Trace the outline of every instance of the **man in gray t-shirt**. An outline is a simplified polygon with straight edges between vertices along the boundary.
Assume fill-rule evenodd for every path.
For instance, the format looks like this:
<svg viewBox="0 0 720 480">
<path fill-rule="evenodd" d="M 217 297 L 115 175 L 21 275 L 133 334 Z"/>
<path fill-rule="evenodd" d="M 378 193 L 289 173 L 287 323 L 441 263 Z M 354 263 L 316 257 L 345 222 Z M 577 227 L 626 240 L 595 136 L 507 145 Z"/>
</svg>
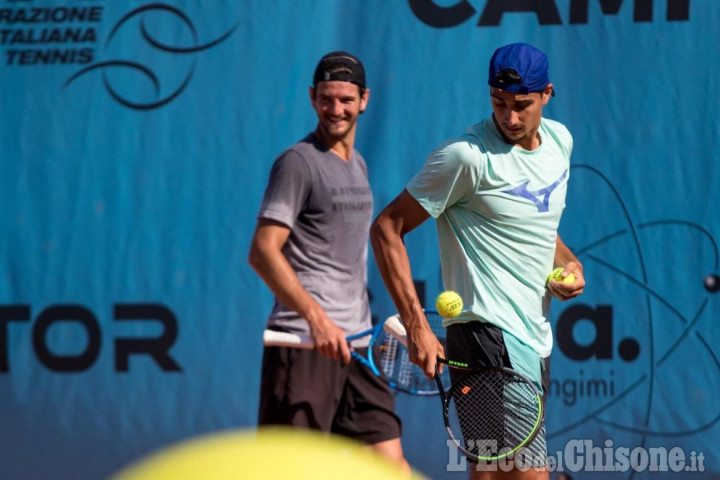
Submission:
<svg viewBox="0 0 720 480">
<path fill-rule="evenodd" d="M 319 61 L 310 90 L 310 100 L 319 120 L 315 131 L 285 151 L 275 160 L 261 207 L 249 257 L 250 264 L 275 295 L 275 302 L 267 323 L 268 328 L 310 335 L 316 348 L 312 350 L 272 346 L 264 348 L 258 425 L 289 425 L 341 434 L 365 443 L 407 470 L 400 441 L 401 423 L 394 411 L 394 399 L 387 386 L 350 355 L 350 348 L 362 349 L 363 344 L 348 346 L 346 336 L 368 329 L 371 325 L 367 286 L 368 233 L 374 209 L 365 161 L 354 148 L 357 119 L 366 107 L 370 92 L 365 85 L 365 73 L 360 59 L 346 52 L 330 52 Z"/>
<path fill-rule="evenodd" d="M 344 336 L 365 330 L 371 327 L 366 285 L 367 269 L 367 240 L 373 205 L 365 161 L 356 150 L 349 152 L 349 160 L 345 160 L 321 143 L 315 134 L 311 134 L 282 154 L 274 163 L 258 218 L 279 223 L 290 230 L 290 234 L 281 251 L 304 289 L 343 332 L 343 341 L 339 346 L 344 346 Z M 276 301 L 268 322 L 268 326 L 299 333 L 311 333 L 311 326 L 299 312 L 280 301 Z"/>
</svg>

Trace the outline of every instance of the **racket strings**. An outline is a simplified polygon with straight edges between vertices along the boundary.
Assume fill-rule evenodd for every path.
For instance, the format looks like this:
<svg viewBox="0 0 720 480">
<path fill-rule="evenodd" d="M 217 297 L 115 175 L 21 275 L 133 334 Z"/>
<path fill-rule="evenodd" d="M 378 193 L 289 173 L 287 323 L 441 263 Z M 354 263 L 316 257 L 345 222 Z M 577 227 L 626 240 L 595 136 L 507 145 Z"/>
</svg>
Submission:
<svg viewBox="0 0 720 480">
<path fill-rule="evenodd" d="M 396 337 L 382 329 L 374 335 L 369 345 L 370 355 L 369 360 L 372 364 L 372 368 L 379 372 L 384 379 L 394 388 L 408 393 L 424 395 L 438 395 L 438 387 L 435 379 L 428 379 L 420 368 L 412 363 L 409 358 L 409 353 L 407 349 Z M 431 329 L 441 343 L 445 345 L 445 329 L 442 325 L 442 318 L 435 311 L 427 311 L 426 316 Z M 451 384 L 449 368 L 445 368 L 440 376 L 444 390 L 449 389 Z"/>
<path fill-rule="evenodd" d="M 417 388 L 413 384 L 414 380 L 413 369 L 413 365 L 409 359 L 409 353 L 404 349 L 400 353 L 401 357 L 400 362 L 400 369 L 398 377 L 399 382 L 402 382 L 402 384 L 412 388 Z"/>
<path fill-rule="evenodd" d="M 407 392 L 422 394 L 437 394 L 437 386 L 434 380 L 426 377 L 421 369 L 412 363 L 409 358 L 409 352 L 396 337 L 383 332 L 378 336 L 373 347 L 375 363 L 380 369 L 384 377 L 395 387 Z"/>
<path fill-rule="evenodd" d="M 410 362 L 408 353 L 404 346 L 392 335 L 384 335 L 379 340 L 379 347 L 375 347 L 375 351 L 379 353 L 379 358 L 378 363 L 384 375 L 394 386 L 407 391 L 422 391 L 425 384 L 420 379 L 415 366 Z"/>
<path fill-rule="evenodd" d="M 524 381 L 498 371 L 491 370 L 474 372 L 463 377 L 453 386 L 449 395 L 448 416 L 448 425 L 454 438 L 464 450 L 475 456 L 485 459 L 501 456 L 527 444 L 532 438 L 539 425 L 539 401 L 536 391 Z"/>
<path fill-rule="evenodd" d="M 375 350 L 379 352 L 379 363 L 382 370 L 387 378 L 395 378 L 396 362 L 398 347 L 398 342 L 396 338 L 388 335 L 383 335 L 381 339 L 380 346 Z"/>
</svg>

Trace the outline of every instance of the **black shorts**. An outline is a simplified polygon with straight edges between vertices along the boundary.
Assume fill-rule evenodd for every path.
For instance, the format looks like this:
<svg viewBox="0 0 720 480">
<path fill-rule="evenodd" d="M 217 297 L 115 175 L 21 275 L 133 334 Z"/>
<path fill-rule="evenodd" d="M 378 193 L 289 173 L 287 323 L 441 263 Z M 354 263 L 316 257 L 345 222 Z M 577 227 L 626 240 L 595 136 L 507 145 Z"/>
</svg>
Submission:
<svg viewBox="0 0 720 480">
<path fill-rule="evenodd" d="M 543 411 L 545 406 L 549 384 L 549 372 L 550 358 L 541 358 L 527 346 L 523 346 L 523 352 L 509 352 L 508 348 L 517 348 L 518 341 L 506 342 L 506 333 L 501 329 L 491 324 L 478 321 L 471 322 L 454 324 L 447 327 L 446 342 L 446 353 L 448 358 L 469 364 L 472 368 L 497 367 L 504 367 L 518 370 L 531 378 L 538 378 L 540 383 L 536 385 L 542 392 Z M 541 430 L 529 445 L 524 449 L 523 454 L 527 456 L 523 461 L 532 463 L 535 467 L 547 460 L 545 429 L 544 425 Z M 526 358 L 535 356 L 538 375 L 533 375 L 513 364 L 511 357 L 520 357 Z M 478 409 L 496 412 L 499 416 L 503 416 L 504 404 L 495 405 L 484 405 Z M 452 368 L 450 372 L 453 383 L 466 372 L 462 370 Z"/>
<path fill-rule="evenodd" d="M 282 347 L 265 347 L 263 356 L 260 399 L 258 422 L 259 426 L 272 425 L 287 425 L 335 433 L 349 437 L 369 445 L 401 437 L 401 420 L 394 412 L 394 398 L 387 385 L 354 358 L 349 365 L 344 365 L 339 361 L 328 358 L 313 350 Z M 362 355 L 366 355 L 366 349 L 355 349 Z"/>
</svg>

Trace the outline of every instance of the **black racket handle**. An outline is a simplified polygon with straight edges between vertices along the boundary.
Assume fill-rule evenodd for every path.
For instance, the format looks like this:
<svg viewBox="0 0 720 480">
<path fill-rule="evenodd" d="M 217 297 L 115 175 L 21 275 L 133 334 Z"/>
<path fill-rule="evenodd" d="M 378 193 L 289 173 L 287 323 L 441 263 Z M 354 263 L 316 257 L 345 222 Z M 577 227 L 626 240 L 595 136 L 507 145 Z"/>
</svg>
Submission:
<svg viewBox="0 0 720 480">
<path fill-rule="evenodd" d="M 440 361 L 437 361 L 435 368 L 436 372 L 434 378 L 437 384 L 440 399 L 444 409 L 445 402 L 445 398 L 446 394 L 442 383 L 440 369 L 439 370 Z M 440 360 L 442 359 L 437 359 Z"/>
</svg>

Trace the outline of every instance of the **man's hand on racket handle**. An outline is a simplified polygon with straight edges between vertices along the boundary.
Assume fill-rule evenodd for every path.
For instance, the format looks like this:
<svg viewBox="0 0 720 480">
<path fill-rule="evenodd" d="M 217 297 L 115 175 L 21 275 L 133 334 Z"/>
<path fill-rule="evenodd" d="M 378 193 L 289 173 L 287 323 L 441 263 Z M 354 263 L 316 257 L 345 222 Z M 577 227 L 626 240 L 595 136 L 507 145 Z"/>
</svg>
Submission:
<svg viewBox="0 0 720 480">
<path fill-rule="evenodd" d="M 322 308 L 318 307 L 313 313 L 305 317 L 309 323 L 311 336 L 316 350 L 321 354 L 329 358 L 341 360 L 344 365 L 349 364 L 351 359 L 350 349 L 344 331 L 341 329 L 330 319 Z"/>
<path fill-rule="evenodd" d="M 443 346 L 429 327 L 426 320 L 422 322 L 416 322 L 410 326 L 406 325 L 408 344 L 409 357 L 411 362 L 419 366 L 423 371 L 427 378 L 434 378 L 436 371 L 436 365 L 438 356 L 444 359 L 445 355 Z"/>
</svg>

